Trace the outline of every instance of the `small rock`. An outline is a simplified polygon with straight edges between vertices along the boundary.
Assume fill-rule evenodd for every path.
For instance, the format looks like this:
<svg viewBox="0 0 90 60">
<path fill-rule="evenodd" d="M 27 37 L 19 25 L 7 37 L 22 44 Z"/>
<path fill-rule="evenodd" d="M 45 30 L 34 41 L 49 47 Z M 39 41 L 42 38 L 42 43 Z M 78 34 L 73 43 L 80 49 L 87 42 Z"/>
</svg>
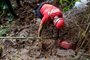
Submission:
<svg viewBox="0 0 90 60">
<path fill-rule="evenodd" d="M 29 34 L 29 30 L 27 29 L 25 29 L 21 31 L 19 35 L 21 37 L 27 37 Z"/>
<path fill-rule="evenodd" d="M 57 49 L 57 51 L 56 55 L 64 57 L 67 56 L 71 56 L 75 55 L 75 52 L 74 51 L 70 49 L 66 50 Z"/>
<path fill-rule="evenodd" d="M 45 60 L 45 58 L 41 58 L 38 60 Z"/>
<path fill-rule="evenodd" d="M 10 40 L 4 40 L 3 43 L 6 47 L 12 46 L 13 44 L 14 43 Z"/>
<path fill-rule="evenodd" d="M 35 41 L 34 43 L 30 48 L 29 52 L 28 52 L 30 57 L 34 57 L 35 58 L 40 57 L 41 53 L 42 43 L 39 41 Z"/>
<path fill-rule="evenodd" d="M 55 43 L 55 40 L 51 40 L 50 39 L 46 40 L 43 40 L 42 44 L 42 48 L 45 50 L 47 50 L 53 47 Z"/>
<path fill-rule="evenodd" d="M 0 48 L 0 57 L 2 57 L 3 49 L 1 45 Z"/>
</svg>

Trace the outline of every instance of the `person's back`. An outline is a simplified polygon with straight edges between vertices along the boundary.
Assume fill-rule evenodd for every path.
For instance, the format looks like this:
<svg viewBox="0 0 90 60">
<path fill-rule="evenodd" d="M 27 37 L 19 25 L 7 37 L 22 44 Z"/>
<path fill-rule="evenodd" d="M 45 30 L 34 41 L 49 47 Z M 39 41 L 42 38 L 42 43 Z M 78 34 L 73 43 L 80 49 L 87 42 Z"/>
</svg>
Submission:
<svg viewBox="0 0 90 60">
<path fill-rule="evenodd" d="M 61 17 L 62 17 L 62 12 L 59 10 L 60 9 L 50 4 L 45 4 L 41 7 L 40 12 L 41 13 L 43 17 L 41 21 L 43 21 L 43 23 L 44 23 L 51 20 L 52 19 L 56 16 Z M 45 19 L 44 20 L 44 18 L 45 18 Z"/>
<path fill-rule="evenodd" d="M 40 11 L 43 15 L 47 13 L 47 14 L 51 14 L 59 12 L 57 13 L 62 14 L 60 10 L 58 10 L 60 9 L 50 4 L 45 4 L 41 7 Z"/>
<path fill-rule="evenodd" d="M 63 15 L 61 11 L 59 10 L 60 9 L 50 4 L 46 3 L 42 5 L 41 4 L 39 11 L 39 12 L 42 16 L 41 20 L 38 31 L 38 36 L 41 36 L 41 33 L 43 28 L 46 24 L 48 22 L 52 21 L 55 26 L 57 29 L 57 36 L 58 34 L 57 38 L 59 35 L 59 31 L 58 33 L 59 29 L 61 29 L 64 25 L 64 20 L 62 15 Z"/>
</svg>

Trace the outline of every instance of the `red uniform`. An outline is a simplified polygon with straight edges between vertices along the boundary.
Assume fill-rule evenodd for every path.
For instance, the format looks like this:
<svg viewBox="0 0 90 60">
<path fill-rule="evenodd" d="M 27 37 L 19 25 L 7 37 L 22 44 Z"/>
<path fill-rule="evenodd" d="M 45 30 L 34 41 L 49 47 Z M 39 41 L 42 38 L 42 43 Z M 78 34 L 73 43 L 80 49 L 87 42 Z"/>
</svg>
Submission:
<svg viewBox="0 0 90 60">
<path fill-rule="evenodd" d="M 52 20 L 55 16 L 59 16 L 61 19 L 63 17 L 62 12 L 56 7 L 52 5 L 48 4 L 45 4 L 41 7 L 40 11 L 43 16 L 42 20 L 41 20 L 44 25 L 47 21 L 48 21 Z"/>
</svg>

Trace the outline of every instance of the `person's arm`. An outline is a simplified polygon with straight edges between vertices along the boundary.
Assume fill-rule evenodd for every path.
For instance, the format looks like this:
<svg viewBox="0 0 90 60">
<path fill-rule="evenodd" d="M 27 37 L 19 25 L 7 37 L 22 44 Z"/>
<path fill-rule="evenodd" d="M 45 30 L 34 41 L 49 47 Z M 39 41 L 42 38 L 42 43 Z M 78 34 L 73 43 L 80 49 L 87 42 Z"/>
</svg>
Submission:
<svg viewBox="0 0 90 60">
<path fill-rule="evenodd" d="M 41 21 L 39 26 L 38 33 L 38 37 L 40 37 L 43 29 L 45 25 L 46 21 L 47 23 L 47 18 L 49 17 L 45 16 L 44 16 Z"/>
<path fill-rule="evenodd" d="M 59 30 L 58 28 L 56 32 L 57 36 L 56 34 L 56 39 L 60 38 L 59 37 Z"/>
<path fill-rule="evenodd" d="M 42 36 L 41 35 L 42 29 L 43 31 L 43 27 L 42 20 L 39 26 L 38 33 L 38 37 Z"/>
</svg>

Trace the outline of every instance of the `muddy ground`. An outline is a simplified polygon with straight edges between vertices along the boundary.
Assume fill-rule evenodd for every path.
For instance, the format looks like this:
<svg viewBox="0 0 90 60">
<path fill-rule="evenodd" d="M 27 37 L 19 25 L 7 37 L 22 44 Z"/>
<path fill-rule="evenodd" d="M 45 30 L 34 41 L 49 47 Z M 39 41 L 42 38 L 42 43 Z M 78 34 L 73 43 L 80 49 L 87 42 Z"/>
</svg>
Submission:
<svg viewBox="0 0 90 60">
<path fill-rule="evenodd" d="M 57 45 L 57 43 L 55 39 L 54 38 L 50 39 L 35 39 L 37 38 L 29 39 L 30 38 L 21 39 L 23 38 L 19 39 L 10 39 L 6 38 L 8 39 L 0 39 L 0 43 L 3 48 L 3 52 L 1 57 L 0 60 L 89 60 L 90 56 L 89 54 L 88 56 L 88 54 L 84 52 L 84 49 L 78 50 L 80 51 L 76 53 L 76 50 L 70 49 L 63 49 Z M 34 21 L 33 16 L 35 15 L 31 14 L 31 9 L 29 5 L 26 3 L 30 3 L 29 2 L 25 2 L 21 4 L 23 4 L 23 8 L 22 6 L 21 8 L 16 10 L 16 12 L 19 16 L 19 18 L 17 19 L 13 19 L 15 20 L 11 23 L 13 23 L 10 27 L 11 30 L 7 33 L 7 36 L 16 37 L 37 37 L 37 35 L 39 23 L 35 20 Z M 60 36 L 62 36 L 58 39 L 63 39 L 71 41 L 74 43 L 76 43 L 79 38 L 77 37 L 79 30 L 79 28 L 74 24 L 75 20 L 81 21 L 80 20 L 82 19 L 83 15 L 82 11 L 83 12 L 87 12 L 83 10 L 81 11 L 82 10 L 73 10 L 69 12 L 68 11 L 65 15 L 64 13 L 65 22 L 66 26 L 61 30 L 60 31 Z M 42 35 L 42 37 L 46 37 L 46 38 L 54 36 L 56 31 L 55 27 L 52 25 L 50 25 L 44 29 Z M 81 26 L 79 27 L 82 27 L 82 24 L 85 24 L 83 23 L 79 25 Z M 86 15 L 88 14 L 90 14 L 90 11 L 89 13 L 88 11 Z M 88 53 L 90 53 L 90 50 L 88 50 Z M 89 37 L 88 40 L 90 40 Z M 79 11 L 81 12 L 78 12 Z M 84 27 L 83 28 L 84 30 Z"/>
</svg>

